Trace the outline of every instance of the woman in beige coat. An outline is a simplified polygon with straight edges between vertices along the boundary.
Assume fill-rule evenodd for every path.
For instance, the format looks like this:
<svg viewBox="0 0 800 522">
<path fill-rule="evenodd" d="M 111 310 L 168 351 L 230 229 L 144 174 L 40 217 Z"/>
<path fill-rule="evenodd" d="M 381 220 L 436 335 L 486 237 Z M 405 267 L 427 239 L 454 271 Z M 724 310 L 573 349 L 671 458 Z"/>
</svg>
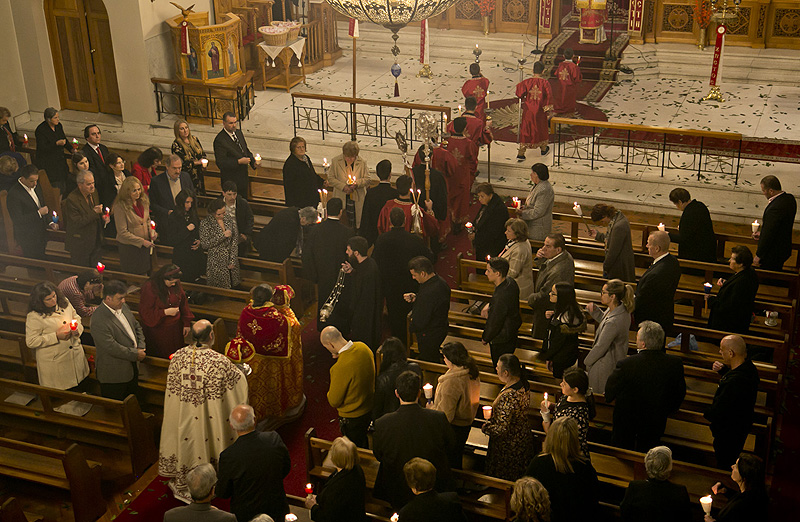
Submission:
<svg viewBox="0 0 800 522">
<path fill-rule="evenodd" d="M 83 382 L 89 373 L 89 367 L 79 338 L 83 331 L 80 317 L 69 302 L 52 283 L 46 281 L 35 285 L 30 294 L 29 311 L 26 321 L 26 345 L 35 352 L 39 385 L 47 387 L 72 391 L 83 391 Z M 71 322 L 75 320 L 75 330 L 71 328 Z"/>
<path fill-rule="evenodd" d="M 629 338 L 628 334 L 631 322 L 631 314 L 634 310 L 634 290 L 631 286 L 618 279 L 611 279 L 603 286 L 601 294 L 601 303 L 609 308 L 604 312 L 593 303 L 589 303 L 586 308 L 590 315 L 599 323 L 595 330 L 593 346 L 584 361 L 589 378 L 589 383 L 594 393 L 603 394 L 609 376 L 614 370 L 618 362 L 626 357 L 628 352 Z"/>
<path fill-rule="evenodd" d="M 367 190 L 370 184 L 370 180 L 366 162 L 359 157 L 360 150 L 356 141 L 345 142 L 342 148 L 343 153 L 333 159 L 327 177 L 327 183 L 333 187 L 332 197 L 340 198 L 345 205 L 350 221 L 348 225 L 356 230 L 360 228 L 362 210 Z M 348 195 L 354 206 L 354 216 L 351 212 L 347 205 Z"/>
<path fill-rule="evenodd" d="M 453 342 L 443 345 L 441 351 L 448 369 L 446 373 L 439 377 L 434 402 L 428 405 L 429 408 L 444 412 L 453 429 L 456 441 L 452 452 L 449 456 L 451 468 L 461 470 L 463 450 L 479 405 L 480 397 L 480 381 L 478 367 L 461 342 Z"/>
<path fill-rule="evenodd" d="M 532 275 L 533 259 L 532 249 L 528 239 L 528 229 L 525 221 L 517 218 L 512 218 L 505 221 L 505 234 L 508 242 L 499 256 L 506 259 L 509 263 L 509 269 L 507 277 L 513 278 L 519 287 L 520 300 L 527 301 L 534 292 L 534 283 Z"/>
<path fill-rule="evenodd" d="M 116 238 L 119 243 L 120 264 L 123 272 L 138 274 L 147 274 L 151 267 L 151 249 L 157 236 L 155 229 L 151 227 L 148 196 L 144 192 L 141 182 L 136 177 L 130 176 L 124 180 L 113 205 L 114 220 L 117 232 Z"/>
</svg>

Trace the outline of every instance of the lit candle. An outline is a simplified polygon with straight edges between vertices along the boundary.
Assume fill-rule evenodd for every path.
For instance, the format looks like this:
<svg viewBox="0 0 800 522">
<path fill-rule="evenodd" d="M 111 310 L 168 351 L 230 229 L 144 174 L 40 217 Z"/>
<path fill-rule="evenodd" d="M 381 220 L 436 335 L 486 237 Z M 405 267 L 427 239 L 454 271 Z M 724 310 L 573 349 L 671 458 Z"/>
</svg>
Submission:
<svg viewBox="0 0 800 522">
<path fill-rule="evenodd" d="M 70 322 L 70 328 L 72 331 L 76 331 L 78 326 L 78 322 L 76 319 L 72 319 Z"/>
<path fill-rule="evenodd" d="M 104 210 L 104 216 L 107 217 L 110 215 L 110 211 L 109 207 L 105 207 Z"/>
<path fill-rule="evenodd" d="M 544 393 L 543 397 L 546 402 L 548 399 L 548 392 L 544 392 Z"/>
<path fill-rule="evenodd" d="M 444 121 L 445 125 L 447 123 L 448 117 L 447 113 L 444 113 Z"/>
<path fill-rule="evenodd" d="M 53 211 L 53 215 L 52 220 L 53 223 L 58 223 L 59 218 L 56 211 Z"/>
<path fill-rule="evenodd" d="M 394 513 L 390 518 L 390 521 L 393 522 L 398 522 L 399 520 L 399 515 L 398 513 Z"/>
<path fill-rule="evenodd" d="M 298 518 L 295 514 L 291 513 L 285 515 L 285 522 L 295 522 L 299 519 Z"/>
<path fill-rule="evenodd" d="M 581 207 L 577 202 L 574 202 L 573 210 L 578 216 L 583 217 L 583 215 Z"/>
<path fill-rule="evenodd" d="M 476 42 L 475 47 L 477 50 L 479 47 L 479 46 Z"/>
<path fill-rule="evenodd" d="M 752 232 L 754 235 L 758 230 L 760 225 L 757 219 L 751 224 Z"/>
<path fill-rule="evenodd" d="M 329 165 L 327 158 L 324 158 L 323 161 L 323 167 L 327 168 Z"/>
<path fill-rule="evenodd" d="M 458 111 L 460 115 L 462 112 L 462 106 L 460 105 L 458 105 Z"/>
<path fill-rule="evenodd" d="M 712 284 L 708 282 L 705 282 L 703 286 L 704 287 L 704 291 L 706 294 L 710 294 L 712 289 Z"/>
<path fill-rule="evenodd" d="M 433 395 L 433 387 L 430 383 L 426 383 L 423 387 L 423 389 L 424 395 L 427 400 L 431 400 Z"/>
<path fill-rule="evenodd" d="M 96 266 L 98 272 L 102 274 L 104 272 L 105 266 L 102 262 L 98 262 Z"/>
<path fill-rule="evenodd" d="M 305 492 L 308 494 L 313 494 L 313 486 L 311 483 L 307 483 L 305 486 Z"/>
<path fill-rule="evenodd" d="M 659 223 L 657 227 L 659 231 L 665 232 L 665 227 L 664 223 Z"/>
<path fill-rule="evenodd" d="M 152 220 L 150 220 L 150 226 L 152 230 L 155 230 L 156 228 L 156 223 Z"/>
<path fill-rule="evenodd" d="M 713 500 L 710 494 L 706 496 L 702 497 L 699 499 L 703 510 L 706 514 L 710 514 L 713 501 Z"/>
<path fill-rule="evenodd" d="M 473 233 L 473 230 L 474 226 L 471 222 L 467 222 L 465 225 L 465 227 L 468 233 Z"/>
<path fill-rule="evenodd" d="M 483 413 L 483 417 L 487 420 L 491 418 L 492 412 L 492 406 L 483 406 L 482 409 Z"/>
<path fill-rule="evenodd" d="M 203 158 L 199 161 L 201 161 L 201 164 L 204 169 L 206 168 L 208 164 L 208 160 L 205 158 Z"/>
<path fill-rule="evenodd" d="M 512 197 L 513 208 L 518 209 L 520 208 L 520 199 L 517 197 Z"/>
<path fill-rule="evenodd" d="M 72 143 L 74 147 L 77 147 L 79 142 L 77 138 L 73 138 Z"/>
<path fill-rule="evenodd" d="M 260 154 L 257 153 L 255 156 L 255 160 L 256 162 L 260 162 L 262 158 L 261 158 Z"/>
<path fill-rule="evenodd" d="M 489 255 L 488 253 L 486 257 L 487 262 L 490 261 L 491 257 L 490 253 Z"/>
<path fill-rule="evenodd" d="M 28 139 L 27 134 L 24 134 L 23 137 L 23 142 L 26 146 L 27 145 L 29 140 Z"/>
</svg>

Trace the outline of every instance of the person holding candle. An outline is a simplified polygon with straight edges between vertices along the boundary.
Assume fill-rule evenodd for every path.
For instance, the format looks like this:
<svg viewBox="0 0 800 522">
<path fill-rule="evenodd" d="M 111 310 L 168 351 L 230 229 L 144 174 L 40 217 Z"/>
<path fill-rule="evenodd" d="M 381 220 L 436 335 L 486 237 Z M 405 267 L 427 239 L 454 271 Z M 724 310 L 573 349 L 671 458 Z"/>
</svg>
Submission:
<svg viewBox="0 0 800 522">
<path fill-rule="evenodd" d="M 696 199 L 692 199 L 689 192 L 683 188 L 674 188 L 669 195 L 669 200 L 682 212 L 677 232 L 669 232 L 670 240 L 678 244 L 678 258 L 713 263 L 717 263 L 717 256 L 716 251 L 717 243 L 710 214 L 706 205 Z"/>
<path fill-rule="evenodd" d="M 238 253 L 238 230 L 236 220 L 226 212 L 226 207 L 223 199 L 215 199 L 208 205 L 208 215 L 201 221 L 199 234 L 202 248 L 207 252 L 206 280 L 208 285 L 219 288 L 233 288 L 239 285 L 241 281 Z"/>
<path fill-rule="evenodd" d="M 403 175 L 397 177 L 395 184 L 398 194 L 396 198 L 385 203 L 379 214 L 377 227 L 379 235 L 388 232 L 395 226 L 391 219 L 391 212 L 395 208 L 402 210 L 405 216 L 403 226 L 406 231 L 430 240 L 432 245 L 438 244 L 439 230 L 439 225 L 433 212 L 433 202 L 420 202 L 418 194 L 412 191 L 412 177 Z"/>
<path fill-rule="evenodd" d="M 523 376 L 523 370 L 519 359 L 514 354 L 503 354 L 496 365 L 496 372 L 503 386 L 491 405 L 491 415 L 481 427 L 481 431 L 489 437 L 488 450 L 486 460 L 485 473 L 498 478 L 513 481 L 522 476 L 532 456 L 533 436 L 528 416 L 530 384 Z"/>
<path fill-rule="evenodd" d="M 6 204 L 13 224 L 14 238 L 21 248 L 23 256 L 39 259 L 44 259 L 47 240 L 46 232 L 48 225 L 57 228 L 51 221 L 53 217 L 45 202 L 42 190 L 38 183 L 39 175 L 39 170 L 36 165 L 29 164 L 19 170 L 19 178 L 8 190 Z"/>
<path fill-rule="evenodd" d="M 205 195 L 205 184 L 204 179 L 205 165 L 202 161 L 207 158 L 206 154 L 198 138 L 192 134 L 188 124 L 185 120 L 180 118 L 174 122 L 173 128 L 175 137 L 171 147 L 171 153 L 177 155 L 182 160 L 181 171 L 189 174 L 191 179 L 195 194 L 201 195 Z"/>
<path fill-rule="evenodd" d="M 125 167 L 125 160 L 119 155 L 113 152 L 109 152 L 109 155 L 105 157 L 107 166 L 106 173 L 107 178 L 104 183 L 97 186 L 101 204 L 110 209 L 113 205 L 114 200 L 119 192 L 125 179 L 133 174 Z"/>
<path fill-rule="evenodd" d="M 150 356 L 167 358 L 184 345 L 194 316 L 189 307 L 187 297 L 180 284 L 181 276 L 181 271 L 179 267 L 173 264 L 166 264 L 159 268 L 142 286 L 138 310 Z"/>
<path fill-rule="evenodd" d="M 707 294 L 703 297 L 709 302 L 710 308 L 708 324 L 710 328 L 726 332 L 744 334 L 749 332 L 756 296 L 759 286 L 759 280 L 755 270 L 752 266 L 753 258 L 752 252 L 745 245 L 735 245 L 731 250 L 731 255 L 729 259 L 729 266 L 733 272 L 732 276 L 727 279 L 719 278 L 716 283 L 720 288 L 716 297 Z"/>
<path fill-rule="evenodd" d="M 731 478 L 739 488 L 739 493 L 728 489 L 718 482 L 712 487 L 712 491 L 715 496 L 724 496 L 728 498 L 728 502 L 719 512 L 715 518 L 709 514 L 705 514 L 704 522 L 745 522 L 766 519 L 769 501 L 764 480 L 764 464 L 761 458 L 752 454 L 742 452 L 731 468 Z"/>
<path fill-rule="evenodd" d="M 599 203 L 592 208 L 590 216 L 592 221 L 607 227 L 606 233 L 599 233 L 593 228 L 589 228 L 589 235 L 597 241 L 605 244 L 605 258 L 603 262 L 603 277 L 610 279 L 619 279 L 626 282 L 635 282 L 635 264 L 632 244 L 630 224 L 624 214 L 611 205 Z"/>
<path fill-rule="evenodd" d="M 489 344 L 493 363 L 496 365 L 499 357 L 505 353 L 513 353 L 516 347 L 518 338 L 518 330 L 522 323 L 519 304 L 519 288 L 514 278 L 508 278 L 509 263 L 506 259 L 499 257 L 489 258 L 486 267 L 486 276 L 495 288 L 490 302 L 483 307 L 480 315 L 486 319 L 481 341 L 484 345 Z"/>
<path fill-rule="evenodd" d="M 237 127 L 238 119 L 235 113 L 226 112 L 222 118 L 223 128 L 214 139 L 213 146 L 216 164 L 220 170 L 220 183 L 231 180 L 236 184 L 238 193 L 246 199 L 249 197 L 249 181 L 248 166 L 254 171 L 260 163 L 260 158 L 257 159 L 249 149 L 243 133 Z"/>
<path fill-rule="evenodd" d="M 565 371 L 560 384 L 562 394 L 551 413 L 551 403 L 546 396 L 542 401 L 540 407 L 543 429 L 547 434 L 553 421 L 563 417 L 571 417 L 577 422 L 580 447 L 585 458 L 590 459 L 588 444 L 588 434 L 590 421 L 595 417 L 595 403 L 592 393 L 589 388 L 589 378 L 582 368 L 576 367 Z"/>
<path fill-rule="evenodd" d="M 109 224 L 110 218 L 105 212 L 95 188 L 95 180 L 92 172 L 85 171 L 79 173 L 76 178 L 77 188 L 69 194 L 62 204 L 62 209 L 66 232 L 65 247 L 70 254 L 70 262 L 74 265 L 95 267 L 102 256 L 103 228 Z"/>
<path fill-rule="evenodd" d="M 526 222 L 528 230 L 528 238 L 537 241 L 543 241 L 547 235 L 551 233 L 552 225 L 552 212 L 554 201 L 554 192 L 549 180 L 549 171 L 547 166 L 542 163 L 535 163 L 531 168 L 530 178 L 533 185 L 518 216 Z"/>
<path fill-rule="evenodd" d="M 611 279 L 602 287 L 601 296 L 601 304 L 608 308 L 604 311 L 592 302 L 587 305 L 586 310 L 598 324 L 595 329 L 593 345 L 589 353 L 585 356 L 584 362 L 591 387 L 595 393 L 604 394 L 607 379 L 611 374 L 619 361 L 627 356 L 629 339 L 628 334 L 631 322 L 631 314 L 635 309 L 634 291 L 631 286 L 618 279 Z"/>
<path fill-rule="evenodd" d="M 44 112 L 44 121 L 38 125 L 35 132 L 36 142 L 36 166 L 45 171 L 51 186 L 61 189 L 65 193 L 65 184 L 69 171 L 64 152 L 73 153 L 73 148 L 67 139 L 60 121 L 58 111 L 52 107 L 47 107 Z"/>
<path fill-rule="evenodd" d="M 349 225 L 357 231 L 361 224 L 361 219 L 366 191 L 371 182 L 366 163 L 359 155 L 360 149 L 356 141 L 349 141 L 343 145 L 341 154 L 332 159 L 327 181 L 333 188 L 333 197 L 341 199 L 345 204 L 345 210 L 349 220 Z"/>
<path fill-rule="evenodd" d="M 120 263 L 122 271 L 135 274 L 145 274 L 149 272 L 151 267 L 151 250 L 158 233 L 150 226 L 149 198 L 144 192 L 141 182 L 136 177 L 132 176 L 124 181 L 112 207 L 114 216 L 120 255 Z"/>
<path fill-rule="evenodd" d="M 55 285 L 48 281 L 44 281 L 35 285 L 31 291 L 25 326 L 26 334 L 25 339 L 27 347 L 35 351 L 38 385 L 62 390 L 75 391 L 84 391 L 84 379 L 89 375 L 89 366 L 79 339 L 84 329 L 79 316 L 70 303 Z M 75 329 L 70 327 L 71 321 L 75 321 Z"/>
<path fill-rule="evenodd" d="M 470 108 L 470 104 L 465 100 L 465 106 L 468 111 L 474 111 L 474 116 L 481 120 L 482 125 L 486 118 L 485 110 L 487 105 L 486 99 L 489 89 L 490 81 L 481 74 L 480 64 L 476 62 L 470 64 L 469 69 L 471 79 L 466 81 L 463 85 L 461 91 L 465 99 L 474 98 L 474 107 Z"/>
<path fill-rule="evenodd" d="M 288 207 L 277 212 L 268 223 L 263 226 L 260 231 L 256 232 L 253 237 L 253 244 L 261 260 L 281 263 L 294 253 L 298 256 L 302 256 L 304 248 L 316 223 L 319 216 L 316 208 L 310 206 L 299 209 L 295 207 Z"/>
<path fill-rule="evenodd" d="M 138 157 L 132 168 L 132 175 L 139 180 L 145 193 L 149 192 L 149 187 L 152 179 L 158 175 L 156 167 L 160 166 L 163 158 L 163 154 L 160 148 L 153 146 L 143 151 Z"/>
<path fill-rule="evenodd" d="M 370 245 L 374 244 L 379 234 L 378 229 L 378 223 L 381 211 L 387 202 L 392 200 L 398 196 L 398 191 L 391 185 L 392 165 L 390 161 L 385 159 L 379 162 L 376 167 L 376 173 L 380 181 L 378 185 L 367 189 L 362 212 L 362 217 L 360 231 L 360 235 L 368 240 Z"/>
<path fill-rule="evenodd" d="M 286 206 L 302 208 L 309 206 L 316 208 L 320 201 L 319 191 L 324 187 L 324 178 L 316 173 L 313 163 L 307 154 L 307 144 L 304 138 L 296 136 L 289 143 L 290 154 L 284 163 L 282 171 L 283 177 L 284 197 Z"/>
<path fill-rule="evenodd" d="M 172 262 L 180 268 L 182 281 L 193 283 L 197 282 L 200 277 L 205 274 L 207 262 L 205 253 L 201 247 L 199 232 L 200 223 L 196 208 L 195 198 L 190 192 L 181 190 L 175 198 L 175 209 L 168 217 L 167 226 L 169 243 L 173 248 Z"/>
<path fill-rule="evenodd" d="M 395 337 L 388 337 L 379 348 L 378 352 L 381 356 L 381 365 L 376 381 L 375 392 L 373 404 L 373 421 L 388 413 L 396 411 L 400 405 L 400 401 L 395 392 L 397 376 L 406 371 L 411 371 L 417 374 L 422 378 L 422 371 L 417 363 L 407 361 L 408 350 L 402 341 Z"/>
<path fill-rule="evenodd" d="M 553 309 L 545 311 L 545 317 L 547 321 L 547 331 L 539 357 L 546 362 L 547 367 L 556 378 L 561 378 L 565 370 L 575 365 L 578 359 L 578 337 L 586 328 L 586 320 L 583 312 L 577 302 L 574 285 L 564 282 L 559 282 L 552 286 L 548 295 Z"/>
<path fill-rule="evenodd" d="M 91 317 L 97 307 L 93 302 L 97 302 L 102 299 L 103 283 L 102 274 L 95 268 L 84 271 L 77 275 L 68 277 L 62 280 L 58 285 L 58 289 L 67 299 L 81 318 Z"/>
<path fill-rule="evenodd" d="M 250 251 L 253 234 L 254 220 L 254 215 L 249 203 L 244 197 L 238 194 L 236 184 L 231 181 L 222 182 L 222 195 L 220 199 L 224 200 L 226 214 L 233 218 L 237 225 L 238 235 L 237 239 L 238 243 L 238 255 L 242 257 L 246 256 Z"/>
<path fill-rule="evenodd" d="M 627 487 L 624 498 L 620 505 L 621 521 L 626 522 L 639 522 L 645 520 L 649 522 L 664 522 L 687 521 L 692 519 L 690 499 L 686 486 L 670 482 L 669 478 L 672 470 L 672 452 L 667 446 L 656 446 L 648 451 L 644 458 L 645 469 L 648 476 L 647 480 L 635 480 L 630 482 Z"/>
<path fill-rule="evenodd" d="M 523 477 L 515 481 L 510 500 L 510 506 L 517 516 L 512 522 L 545 522 L 550 520 L 551 508 L 549 496 L 547 491 L 539 481 L 531 477 Z"/>
<path fill-rule="evenodd" d="M 516 96 L 521 99 L 524 108 L 521 121 L 519 149 L 517 157 L 518 162 L 525 161 L 525 153 L 528 148 L 539 148 L 542 156 L 549 153 L 549 134 L 548 115 L 553 109 L 553 100 L 552 91 L 549 81 L 543 77 L 544 65 L 541 61 L 535 61 L 533 68 L 533 78 L 528 78 L 516 85 Z"/>
<path fill-rule="evenodd" d="M 451 290 L 444 279 L 435 273 L 434 266 L 429 257 L 417 256 L 408 263 L 408 268 L 413 280 L 420 284 L 417 293 L 410 292 L 403 295 L 404 301 L 413 303 L 408 323 L 409 331 L 416 335 L 420 359 L 437 363 L 441 362 L 440 348 L 447 335 L 449 327 L 448 315 L 449 311 Z"/>
<path fill-rule="evenodd" d="M 365 498 L 366 484 L 364 473 L 360 465 L 357 445 L 345 437 L 337 437 L 332 443 L 328 455 L 336 471 L 328 479 L 319 495 L 308 494 L 305 500 L 305 505 L 310 511 L 311 520 L 315 522 L 364 522 L 366 518 Z"/>
<path fill-rule="evenodd" d="M 194 188 L 190 175 L 182 170 L 182 161 L 179 155 L 171 154 L 166 158 L 165 164 L 166 168 L 165 172 L 153 178 L 148 192 L 151 212 L 153 218 L 160 230 L 168 232 L 167 224 L 168 216 L 175 210 L 175 199 L 178 193 L 182 191 L 193 192 Z"/>
<path fill-rule="evenodd" d="M 507 277 L 513 278 L 518 284 L 520 298 L 526 300 L 534 292 L 533 269 L 533 259 L 531 247 L 528 238 L 528 229 L 525 221 L 518 218 L 511 218 L 505 222 L 506 228 L 505 233 L 508 243 L 498 256 L 505 259 L 509 262 L 509 269 Z"/>
<path fill-rule="evenodd" d="M 474 220 L 474 232 L 468 235 L 474 246 L 476 259 L 482 261 L 488 256 L 495 257 L 502 251 L 506 243 L 504 232 L 506 228 L 505 224 L 510 216 L 507 208 L 501 199 L 494 191 L 493 187 L 488 183 L 481 183 L 474 187 L 481 206 Z"/>
<path fill-rule="evenodd" d="M 758 240 L 758 244 L 753 264 L 763 269 L 779 271 L 783 269 L 783 264 L 791 257 L 792 248 L 793 226 L 797 208 L 796 200 L 794 196 L 782 190 L 781 184 L 777 177 L 769 175 L 763 178 L 760 183 L 762 194 L 767 198 L 768 203 L 763 213 L 761 231 L 753 232 L 752 237 Z"/>
</svg>

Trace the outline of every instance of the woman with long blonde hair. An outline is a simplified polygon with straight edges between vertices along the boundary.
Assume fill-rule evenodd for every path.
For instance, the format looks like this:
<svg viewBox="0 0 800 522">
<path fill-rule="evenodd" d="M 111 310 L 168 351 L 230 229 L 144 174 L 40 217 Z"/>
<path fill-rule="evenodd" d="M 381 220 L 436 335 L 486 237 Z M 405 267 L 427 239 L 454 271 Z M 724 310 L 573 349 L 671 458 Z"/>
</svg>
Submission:
<svg viewBox="0 0 800 522">
<path fill-rule="evenodd" d="M 204 174 L 205 169 L 203 165 L 202 160 L 206 158 L 206 154 L 198 138 L 193 135 L 186 120 L 178 119 L 174 125 L 174 131 L 175 139 L 172 144 L 171 148 L 171 152 L 179 156 L 182 161 L 182 170 L 190 174 L 195 190 L 196 194 L 200 194 L 205 195 Z"/>
<path fill-rule="evenodd" d="M 149 199 L 144 190 L 142 184 L 136 177 L 130 176 L 123 181 L 113 205 L 112 210 L 117 233 L 116 238 L 119 243 L 120 262 L 122 271 L 137 274 L 147 274 L 151 266 L 150 260 L 151 250 L 157 235 L 155 229 L 151 227 L 149 208 Z"/>
</svg>

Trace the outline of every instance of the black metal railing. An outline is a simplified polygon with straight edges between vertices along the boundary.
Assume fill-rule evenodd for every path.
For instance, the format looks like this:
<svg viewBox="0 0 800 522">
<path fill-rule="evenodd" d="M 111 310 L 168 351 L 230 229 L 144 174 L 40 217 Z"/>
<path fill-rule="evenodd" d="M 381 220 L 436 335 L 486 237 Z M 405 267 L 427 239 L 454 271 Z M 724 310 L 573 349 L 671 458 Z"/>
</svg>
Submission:
<svg viewBox="0 0 800 522">
<path fill-rule="evenodd" d="M 172 115 L 179 116 L 184 119 L 191 118 L 196 118 L 209 120 L 213 128 L 215 121 L 221 121 L 224 113 L 233 112 L 240 121 L 247 119 L 255 101 L 255 92 L 252 77 L 252 73 L 248 73 L 240 84 L 236 86 L 211 86 L 160 78 L 151 78 L 154 88 L 158 120 L 161 121 L 163 115 Z"/>
</svg>

